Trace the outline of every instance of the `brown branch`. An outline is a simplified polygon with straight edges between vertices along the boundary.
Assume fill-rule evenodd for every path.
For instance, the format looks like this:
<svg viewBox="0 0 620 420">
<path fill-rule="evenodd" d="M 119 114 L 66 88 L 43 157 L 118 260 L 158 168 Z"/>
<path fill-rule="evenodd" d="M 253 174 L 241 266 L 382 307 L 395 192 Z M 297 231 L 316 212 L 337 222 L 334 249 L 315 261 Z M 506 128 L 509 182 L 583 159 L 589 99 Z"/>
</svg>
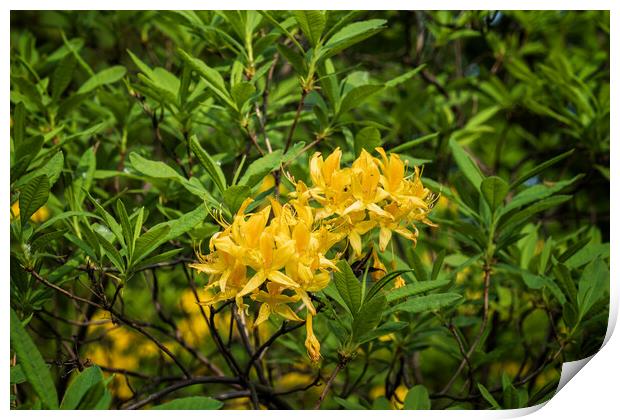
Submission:
<svg viewBox="0 0 620 420">
<path fill-rule="evenodd" d="M 190 386 L 200 384 L 238 384 L 239 382 L 238 378 L 227 377 L 223 376 L 205 376 L 201 377 L 196 377 L 184 380 L 171 385 L 161 390 L 138 402 L 131 404 L 124 408 L 128 410 L 132 410 L 140 408 L 165 396 L 177 390 Z"/>
<path fill-rule="evenodd" d="M 460 373 L 468 362 L 481 339 L 488 322 L 489 296 L 489 292 L 491 271 L 491 267 L 485 264 L 484 271 L 484 296 L 483 317 L 481 325 L 477 335 L 471 345 L 460 365 L 450 380 L 440 392 L 440 394 L 444 394 L 449 390 Z"/>
<path fill-rule="evenodd" d="M 191 375 L 172 352 L 160 341 L 136 322 L 127 318 L 117 311 L 112 308 L 75 295 L 68 291 L 48 281 L 31 268 L 24 268 L 29 272 L 40 282 L 46 286 L 53 289 L 66 296 L 74 300 L 88 304 L 109 312 L 117 319 L 124 324 L 140 333 L 156 344 L 158 348 L 171 358 L 187 378 L 191 378 Z"/>
<path fill-rule="evenodd" d="M 298 104 L 295 116 L 287 137 L 286 144 L 284 149 L 284 153 L 286 153 L 290 146 L 293 135 L 297 125 L 304 105 L 305 99 L 308 93 L 309 92 L 304 89 L 303 88 L 300 100 Z"/>
<path fill-rule="evenodd" d="M 329 390 L 332 386 L 335 379 L 337 375 L 344 366 L 343 362 L 339 362 L 329 378 L 325 386 L 325 387 L 321 393 L 319 398 L 317 402 L 314 407 L 315 411 L 316 410 L 320 409 L 320 407 L 323 401 L 327 395 L 329 391 Z"/>
</svg>

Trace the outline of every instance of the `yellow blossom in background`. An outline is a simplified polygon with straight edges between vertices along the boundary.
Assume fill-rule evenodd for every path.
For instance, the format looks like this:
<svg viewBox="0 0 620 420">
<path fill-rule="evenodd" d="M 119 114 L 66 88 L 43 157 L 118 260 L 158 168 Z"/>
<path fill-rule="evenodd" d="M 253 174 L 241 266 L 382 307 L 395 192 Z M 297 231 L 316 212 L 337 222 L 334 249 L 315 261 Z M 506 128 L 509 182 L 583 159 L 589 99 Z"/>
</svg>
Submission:
<svg viewBox="0 0 620 420">
<path fill-rule="evenodd" d="M 42 223 L 49 219 L 50 215 L 49 208 L 45 205 L 37 210 L 30 218 L 31 221 L 35 223 Z M 19 218 L 20 212 L 19 205 L 19 201 L 16 201 L 11 207 L 11 220 Z"/>
</svg>

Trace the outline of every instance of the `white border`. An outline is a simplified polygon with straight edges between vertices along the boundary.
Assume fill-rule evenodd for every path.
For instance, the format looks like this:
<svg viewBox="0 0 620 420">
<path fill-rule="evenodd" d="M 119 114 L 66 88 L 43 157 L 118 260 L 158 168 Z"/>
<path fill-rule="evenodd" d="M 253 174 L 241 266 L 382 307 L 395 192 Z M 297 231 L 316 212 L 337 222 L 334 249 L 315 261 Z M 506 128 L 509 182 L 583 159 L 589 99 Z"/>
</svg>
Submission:
<svg viewBox="0 0 620 420">
<path fill-rule="evenodd" d="M 380 412 L 382 416 L 401 417 L 477 419 L 518 417 L 530 413 L 532 419 L 554 418 L 581 419 L 611 418 L 610 414 L 618 411 L 617 403 L 618 399 L 617 382 L 620 377 L 620 364 L 616 355 L 620 354 L 620 339 L 612 335 L 618 315 L 618 299 L 620 292 L 614 261 L 618 261 L 618 250 L 614 245 L 611 249 L 611 302 L 609 323 L 605 346 L 591 360 L 575 380 L 569 381 L 563 389 L 543 407 L 496 412 L 486 411 L 432 411 L 421 413 L 400 411 Z M 74 0 L 50 1 L 23 0 L 5 5 L 17 10 L 34 9 L 54 9 L 77 10 L 94 9 L 122 10 L 131 9 L 167 10 L 172 6 L 176 9 L 344 9 L 408 10 L 413 9 L 525 9 L 529 10 L 560 9 L 611 10 L 611 27 L 617 27 L 618 19 L 616 2 L 603 0 L 575 1 L 564 0 L 524 1 L 474 1 L 462 2 L 442 0 L 424 2 L 384 0 L 380 2 L 362 1 L 332 1 L 318 0 L 310 2 L 270 1 L 240 1 L 214 2 L 179 0 L 172 3 L 159 0 L 143 1 L 112 0 L 87 2 Z M 2 80 L 6 95 L 2 107 L 4 140 L 0 147 L 4 147 L 4 164 L 0 165 L 0 176 L 5 180 L 0 186 L 0 208 L 8 209 L 9 205 L 9 127 L 10 104 L 8 100 L 10 88 L 9 44 L 10 10 L 6 7 L 3 21 L 5 22 L 1 45 L 5 62 Z M 10 302 L 8 286 L 9 272 L 9 216 L 0 218 L 4 234 L 1 238 L 4 251 L 0 256 L 4 268 L 3 285 L 0 292 L 3 296 L 5 316 L 0 326 L 0 335 L 3 345 L 4 360 L 9 361 L 9 329 L 8 310 Z M 244 416 L 278 419 L 290 416 L 284 412 L 222 411 L 215 413 L 193 412 L 183 412 L 183 416 L 189 418 L 202 418 L 212 414 L 223 419 Z M 612 102 L 611 133 L 617 133 L 618 118 L 615 106 L 618 95 L 618 78 L 611 70 L 611 92 Z M 39 418 L 43 413 L 28 411 L 9 411 L 8 391 L 2 394 L 4 409 L 13 418 Z M 167 418 L 172 413 L 153 411 L 119 412 L 113 415 L 158 418 Z M 619 44 L 617 32 L 611 32 L 611 69 L 618 69 L 618 52 L 612 49 Z M 50 419 L 79 418 L 85 413 L 56 411 L 43 414 Z M 611 214 L 617 214 L 620 189 L 617 183 L 611 185 Z M 319 416 L 328 418 L 350 413 L 323 410 Z M 297 411 L 293 416 L 301 418 L 315 417 L 316 413 L 312 411 Z M 377 414 L 374 410 L 354 413 L 356 417 L 369 418 Z M 109 412 L 89 412 L 88 416 L 95 418 L 109 418 Z M 611 148 L 611 162 L 618 166 L 618 148 Z M 614 218 L 611 222 L 611 238 L 617 237 L 618 225 Z M 2 363 L 0 368 L 5 379 L 9 376 L 8 363 Z"/>
</svg>

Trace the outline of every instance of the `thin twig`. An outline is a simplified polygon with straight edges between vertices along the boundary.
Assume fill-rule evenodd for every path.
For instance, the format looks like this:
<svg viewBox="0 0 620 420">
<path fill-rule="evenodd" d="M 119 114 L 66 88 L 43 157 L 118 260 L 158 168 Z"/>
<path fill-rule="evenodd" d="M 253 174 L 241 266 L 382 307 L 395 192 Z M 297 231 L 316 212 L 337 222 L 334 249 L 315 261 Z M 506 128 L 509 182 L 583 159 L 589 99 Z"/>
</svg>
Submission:
<svg viewBox="0 0 620 420">
<path fill-rule="evenodd" d="M 462 370 L 468 362 L 479 343 L 486 327 L 488 320 L 489 298 L 489 293 L 491 270 L 489 266 L 485 265 L 484 270 L 484 296 L 483 319 L 478 333 L 458 368 L 450 380 L 440 392 L 440 394 L 445 394 L 451 387 Z"/>
<path fill-rule="evenodd" d="M 286 153 L 290 146 L 292 138 L 300 117 L 300 115 L 304 105 L 305 99 L 308 93 L 305 89 L 303 89 L 300 100 L 298 104 L 295 116 L 287 137 L 286 144 L 284 149 L 284 153 Z"/>
<path fill-rule="evenodd" d="M 320 407 L 323 401 L 327 395 L 337 375 L 344 366 L 344 364 L 340 362 L 339 362 L 329 378 L 314 408 L 316 410 L 320 409 Z"/>
<path fill-rule="evenodd" d="M 196 377 L 184 380 L 171 385 L 161 390 L 140 401 L 125 407 L 125 409 L 130 410 L 138 409 L 167 395 L 177 390 L 190 386 L 200 384 L 212 384 L 216 383 L 221 384 L 239 384 L 239 379 L 237 378 L 221 376 L 204 376 L 202 377 Z"/>
</svg>

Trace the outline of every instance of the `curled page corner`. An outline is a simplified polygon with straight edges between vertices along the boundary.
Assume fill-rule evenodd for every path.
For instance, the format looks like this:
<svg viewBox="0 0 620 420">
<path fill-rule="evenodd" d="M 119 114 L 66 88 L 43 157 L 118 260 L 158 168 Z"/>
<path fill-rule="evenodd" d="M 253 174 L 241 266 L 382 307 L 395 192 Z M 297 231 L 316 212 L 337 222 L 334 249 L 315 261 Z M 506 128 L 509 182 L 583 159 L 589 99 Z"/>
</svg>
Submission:
<svg viewBox="0 0 620 420">
<path fill-rule="evenodd" d="M 590 356 L 576 361 L 566 362 L 562 364 L 561 374 L 557 389 L 556 394 L 588 363 L 596 354 L 596 353 Z"/>
</svg>

